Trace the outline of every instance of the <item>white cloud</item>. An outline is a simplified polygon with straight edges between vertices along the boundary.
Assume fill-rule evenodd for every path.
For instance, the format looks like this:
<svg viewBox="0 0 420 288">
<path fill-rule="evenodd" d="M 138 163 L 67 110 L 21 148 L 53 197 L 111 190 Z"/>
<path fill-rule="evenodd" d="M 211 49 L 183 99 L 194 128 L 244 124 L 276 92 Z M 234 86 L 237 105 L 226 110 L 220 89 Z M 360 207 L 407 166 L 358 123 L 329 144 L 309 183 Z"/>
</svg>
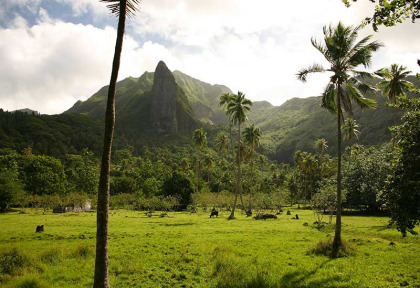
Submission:
<svg viewBox="0 0 420 288">
<path fill-rule="evenodd" d="M 328 76 L 311 76 L 306 85 L 297 81 L 295 75 L 298 70 L 315 62 L 323 63 L 322 55 L 311 46 L 310 37 L 322 38 L 322 27 L 341 20 L 346 24 L 356 24 L 374 12 L 370 1 L 359 1 L 348 9 L 339 0 L 294 1 L 262 0 L 258 2 L 247 0 L 216 0 L 208 1 L 186 0 L 156 0 L 141 2 L 141 10 L 134 19 L 128 19 L 129 30 L 138 34 L 125 37 L 120 74 L 120 79 L 129 76 L 138 76 L 145 71 L 153 71 L 159 60 L 164 60 L 171 70 L 178 69 L 198 79 L 212 83 L 224 84 L 235 90 L 241 90 L 254 100 L 267 100 L 277 105 L 292 97 L 306 97 L 320 94 L 328 80 Z M 51 19 L 46 10 L 39 6 L 40 1 L 18 0 L 19 5 L 31 4 L 38 13 L 38 24 L 29 28 L 22 17 L 16 16 L 10 28 L 0 30 L 0 88 L 7 93 L 0 94 L 1 108 L 12 109 L 28 107 L 46 113 L 58 113 L 68 109 L 77 99 L 85 99 L 109 82 L 109 78 L 116 34 L 115 28 L 100 29 L 93 26 L 60 22 L 56 19 Z M 372 69 L 378 69 L 396 62 L 404 65 L 414 72 L 419 72 L 416 63 L 420 38 L 414 36 L 419 24 L 404 23 L 394 28 L 380 27 L 380 33 L 375 33 L 375 39 L 379 39 L 387 46 L 374 55 Z M 98 19 L 109 16 L 105 4 L 95 0 L 57 0 L 70 6 L 74 15 L 89 15 Z M 374 34 L 368 26 L 360 35 Z M 144 43 L 138 43 L 134 39 L 144 39 Z M 11 6 L 13 1 L 6 0 Z"/>
</svg>

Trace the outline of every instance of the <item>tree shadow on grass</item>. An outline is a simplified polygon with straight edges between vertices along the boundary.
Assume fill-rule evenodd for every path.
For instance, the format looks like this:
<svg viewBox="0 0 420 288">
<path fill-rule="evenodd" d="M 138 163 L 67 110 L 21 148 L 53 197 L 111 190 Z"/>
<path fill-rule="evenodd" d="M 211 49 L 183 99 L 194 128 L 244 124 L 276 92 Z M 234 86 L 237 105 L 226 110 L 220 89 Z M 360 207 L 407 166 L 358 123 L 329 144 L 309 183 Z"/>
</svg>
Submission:
<svg viewBox="0 0 420 288">
<path fill-rule="evenodd" d="M 339 287 L 353 287 L 350 285 L 347 286 L 343 285 L 341 277 L 337 275 L 332 276 L 328 277 L 319 278 L 311 280 L 311 277 L 315 276 L 317 272 L 330 262 L 334 260 L 328 259 L 320 265 L 313 269 L 309 271 L 294 271 L 284 274 L 281 279 L 279 283 L 280 287 L 301 288 L 306 287 L 304 288 L 332 287 L 330 288 L 337 287 L 337 282 L 341 282 Z"/>
</svg>

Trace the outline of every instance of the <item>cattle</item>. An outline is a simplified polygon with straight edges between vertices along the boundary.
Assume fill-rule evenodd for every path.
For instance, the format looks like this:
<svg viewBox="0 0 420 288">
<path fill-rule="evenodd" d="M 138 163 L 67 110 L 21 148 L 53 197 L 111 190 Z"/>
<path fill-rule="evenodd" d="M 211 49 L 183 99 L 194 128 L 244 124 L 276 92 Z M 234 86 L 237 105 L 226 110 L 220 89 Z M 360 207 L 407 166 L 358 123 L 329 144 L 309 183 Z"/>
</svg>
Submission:
<svg viewBox="0 0 420 288">
<path fill-rule="evenodd" d="M 36 233 L 44 232 L 44 225 L 37 225 L 36 229 Z"/>
<path fill-rule="evenodd" d="M 212 218 L 214 216 L 218 217 L 219 216 L 219 212 L 217 211 L 211 211 L 210 218 Z"/>
</svg>

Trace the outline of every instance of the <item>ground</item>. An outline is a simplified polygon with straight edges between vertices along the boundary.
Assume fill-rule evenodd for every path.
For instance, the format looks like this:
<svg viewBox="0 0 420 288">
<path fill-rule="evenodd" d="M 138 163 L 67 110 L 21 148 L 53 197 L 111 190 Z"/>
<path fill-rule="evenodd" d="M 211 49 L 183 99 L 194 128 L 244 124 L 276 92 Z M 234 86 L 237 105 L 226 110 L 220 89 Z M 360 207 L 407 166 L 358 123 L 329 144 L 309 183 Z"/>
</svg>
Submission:
<svg viewBox="0 0 420 288">
<path fill-rule="evenodd" d="M 293 209 L 291 217 L 284 213 L 275 220 L 255 220 L 237 212 L 237 220 L 228 221 L 229 212 L 222 212 L 220 217 L 209 219 L 210 212 L 189 213 L 185 212 L 170 212 L 168 217 L 161 218 L 157 212 L 150 218 L 143 212 L 120 210 L 110 212 L 109 241 L 109 251 L 110 279 L 112 287 L 352 287 L 420 287 L 420 236 L 401 237 L 394 227 L 387 228 L 388 217 L 343 216 L 343 237 L 357 250 L 354 256 L 332 260 L 327 257 L 315 255 L 307 252 L 320 241 L 333 237 L 333 227 L 327 226 L 321 230 L 312 224 L 315 220 L 312 211 Z M 94 268 L 96 213 L 43 214 L 42 210 L 28 210 L 29 214 L 8 213 L 0 214 L 0 287 L 92 287 Z M 36 225 L 45 225 L 45 233 L 35 233 Z M 291 219 L 298 212 L 300 220 Z"/>
</svg>

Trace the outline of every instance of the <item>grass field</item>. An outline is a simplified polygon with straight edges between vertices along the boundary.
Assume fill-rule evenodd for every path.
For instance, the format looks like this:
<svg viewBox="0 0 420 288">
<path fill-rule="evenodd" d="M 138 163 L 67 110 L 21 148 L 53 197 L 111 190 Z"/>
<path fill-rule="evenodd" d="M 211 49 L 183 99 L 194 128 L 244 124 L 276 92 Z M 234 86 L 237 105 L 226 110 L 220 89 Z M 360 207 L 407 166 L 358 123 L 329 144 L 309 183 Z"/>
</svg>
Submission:
<svg viewBox="0 0 420 288">
<path fill-rule="evenodd" d="M 237 220 L 227 221 L 228 213 L 224 212 L 219 218 L 209 218 L 209 213 L 169 213 L 169 217 L 160 218 L 158 213 L 149 219 L 143 212 L 120 210 L 110 212 L 109 247 L 110 278 L 112 287 L 402 287 L 420 287 L 420 237 L 410 236 L 404 238 L 393 228 L 387 228 L 388 217 L 343 216 L 343 237 L 356 249 L 355 256 L 331 260 L 327 257 L 307 253 L 320 241 L 333 237 L 333 227 L 318 229 L 312 224 L 315 220 L 311 210 L 292 210 L 292 215 L 299 213 L 299 221 L 283 214 L 276 220 L 254 220 L 238 213 Z M 93 280 L 95 247 L 96 213 L 42 214 L 41 210 L 28 210 L 28 214 L 7 213 L 0 215 L 0 287 L 91 287 Z M 35 233 L 36 225 L 45 224 L 45 233 Z M 310 225 L 304 226 L 304 221 Z"/>
</svg>

